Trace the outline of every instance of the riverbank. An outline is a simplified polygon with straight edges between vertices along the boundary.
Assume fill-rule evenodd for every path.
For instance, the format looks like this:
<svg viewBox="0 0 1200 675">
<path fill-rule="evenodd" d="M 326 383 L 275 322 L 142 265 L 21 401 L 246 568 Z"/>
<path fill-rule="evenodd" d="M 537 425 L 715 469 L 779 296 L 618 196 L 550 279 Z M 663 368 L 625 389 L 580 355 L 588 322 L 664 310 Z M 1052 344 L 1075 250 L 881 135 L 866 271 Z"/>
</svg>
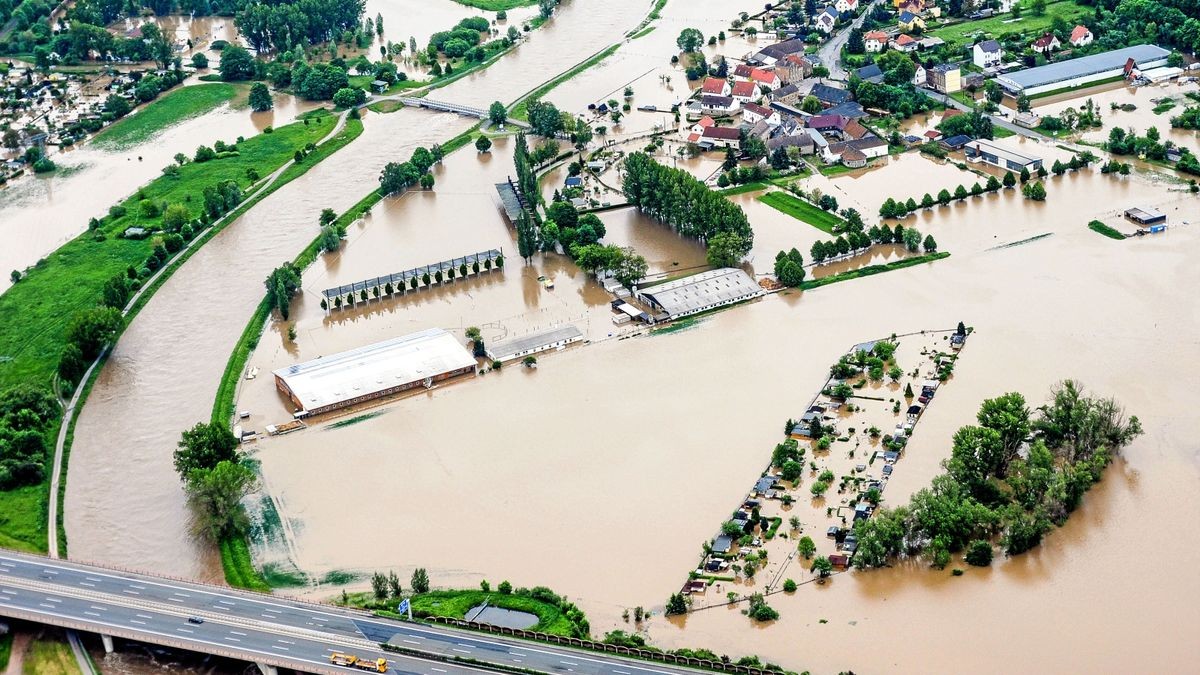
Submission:
<svg viewBox="0 0 1200 675">
<path fill-rule="evenodd" d="M 239 93 L 239 88 L 231 84 L 222 83 L 218 84 L 202 84 L 180 87 L 164 95 L 137 111 L 113 123 L 96 134 L 92 142 L 103 149 L 120 149 L 144 142 L 168 127 L 186 120 L 206 113 L 233 100 Z"/>
</svg>

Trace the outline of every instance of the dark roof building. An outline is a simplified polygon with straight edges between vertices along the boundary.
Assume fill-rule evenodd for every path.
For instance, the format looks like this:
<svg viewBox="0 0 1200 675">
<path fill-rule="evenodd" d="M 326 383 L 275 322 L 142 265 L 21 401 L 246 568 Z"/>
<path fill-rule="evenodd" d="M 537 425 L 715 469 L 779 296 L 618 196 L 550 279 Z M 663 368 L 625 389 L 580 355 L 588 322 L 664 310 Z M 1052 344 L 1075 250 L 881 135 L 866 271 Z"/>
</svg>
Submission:
<svg viewBox="0 0 1200 675">
<path fill-rule="evenodd" d="M 844 103 L 851 100 L 851 94 L 846 90 L 819 83 L 813 85 L 810 94 L 817 98 L 824 105 L 828 107 Z"/>
<path fill-rule="evenodd" d="M 865 81 L 875 83 L 882 83 L 884 79 L 884 73 L 877 64 L 870 64 L 870 65 L 860 68 L 855 71 L 856 76 Z"/>
</svg>

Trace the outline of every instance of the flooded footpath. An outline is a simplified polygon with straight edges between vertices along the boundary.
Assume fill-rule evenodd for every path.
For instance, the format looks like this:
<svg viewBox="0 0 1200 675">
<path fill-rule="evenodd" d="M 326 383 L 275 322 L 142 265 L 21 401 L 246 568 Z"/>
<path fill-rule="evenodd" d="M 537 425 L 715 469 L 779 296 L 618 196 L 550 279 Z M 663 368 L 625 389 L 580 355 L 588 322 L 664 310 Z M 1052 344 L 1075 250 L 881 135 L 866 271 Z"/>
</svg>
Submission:
<svg viewBox="0 0 1200 675">
<path fill-rule="evenodd" d="M 377 185 L 378 174 L 386 162 L 407 160 L 414 148 L 448 140 L 474 123 L 459 116 L 404 109 L 391 114 L 366 116 L 364 136 L 266 199 L 204 246 L 155 295 L 126 330 L 102 372 L 77 423 L 67 488 L 65 522 L 72 557 L 160 572 L 212 580 L 222 574 L 210 546 L 191 537 L 184 494 L 170 461 L 181 430 L 209 417 L 218 382 L 237 339 L 263 295 L 262 279 L 276 266 L 294 257 L 317 234 L 317 218 L 321 208 L 347 209 Z M 567 3 L 530 40 L 486 70 L 456 85 L 488 102 L 532 89 L 550 75 L 545 66 L 529 67 L 530 59 L 545 58 L 541 63 L 568 64 L 581 61 L 603 44 L 619 41 L 623 32 L 635 25 L 649 3 L 621 0 L 599 19 L 582 3 Z M 509 62 L 515 58 L 526 58 L 524 68 L 514 68 Z"/>
<path fill-rule="evenodd" d="M 54 173 L 19 179 L 6 188 L 0 188 L 0 234 L 9 245 L 0 248 L 0 270 L 24 269 L 86 230 L 90 218 L 103 216 L 110 207 L 161 175 L 162 168 L 173 162 L 174 155 L 181 152 L 190 157 L 197 146 L 220 140 L 232 143 L 240 136 L 251 137 L 269 126 L 282 126 L 294 120 L 297 115 L 319 105 L 276 92 L 274 111 L 251 112 L 246 105 L 246 91 L 241 91 L 232 103 L 224 104 L 207 113 L 175 124 L 137 145 L 116 149 L 89 142 L 54 155 L 54 160 L 60 168 Z M 6 273 L 0 277 L 0 293 L 12 283 Z"/>
</svg>

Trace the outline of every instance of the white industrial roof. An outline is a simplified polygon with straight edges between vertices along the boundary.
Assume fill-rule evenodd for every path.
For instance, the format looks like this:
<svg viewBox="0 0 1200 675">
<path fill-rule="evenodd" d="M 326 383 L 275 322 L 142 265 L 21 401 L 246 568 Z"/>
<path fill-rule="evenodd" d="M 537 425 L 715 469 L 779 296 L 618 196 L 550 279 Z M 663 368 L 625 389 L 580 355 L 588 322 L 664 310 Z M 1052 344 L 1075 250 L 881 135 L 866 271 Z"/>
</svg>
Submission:
<svg viewBox="0 0 1200 675">
<path fill-rule="evenodd" d="M 1131 57 L 1139 64 L 1152 62 L 1166 58 L 1170 52 L 1155 45 L 1136 45 L 1101 53 L 1052 63 L 1000 76 L 995 79 L 1012 88 L 1031 88 L 1088 76 L 1123 67 Z"/>
<path fill-rule="evenodd" d="M 653 299 L 670 317 L 683 314 L 751 295 L 763 294 L 762 288 L 743 270 L 735 268 L 720 268 L 640 290 L 640 294 Z"/>
<path fill-rule="evenodd" d="M 284 381 L 306 410 L 311 410 L 439 375 L 476 364 L 475 359 L 455 337 L 438 327 L 305 362 L 274 371 L 275 375 Z"/>
<path fill-rule="evenodd" d="M 986 139 L 976 139 L 967 143 L 966 147 L 974 148 L 982 152 L 986 152 L 1011 161 L 1018 164 L 1027 165 L 1040 159 L 1040 158 L 1022 153 L 1016 150 Z"/>
<path fill-rule="evenodd" d="M 554 344 L 561 341 L 570 341 L 582 339 L 582 334 L 575 325 L 568 324 L 556 328 L 515 338 L 507 341 L 496 343 L 487 347 L 488 354 L 494 358 L 503 361 L 512 356 Z"/>
</svg>

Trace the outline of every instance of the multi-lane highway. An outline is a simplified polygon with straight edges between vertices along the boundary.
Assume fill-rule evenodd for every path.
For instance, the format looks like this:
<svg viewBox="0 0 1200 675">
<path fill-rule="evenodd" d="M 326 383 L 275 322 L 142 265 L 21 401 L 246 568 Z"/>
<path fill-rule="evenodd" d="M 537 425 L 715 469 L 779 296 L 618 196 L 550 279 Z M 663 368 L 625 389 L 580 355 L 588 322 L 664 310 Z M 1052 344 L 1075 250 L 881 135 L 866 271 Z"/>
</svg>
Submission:
<svg viewBox="0 0 1200 675">
<path fill-rule="evenodd" d="M 670 666 L 427 625 L 380 619 L 365 613 L 282 598 L 9 552 L 0 550 L 0 615 L 97 633 L 310 672 L 338 674 L 357 671 L 330 664 L 329 653 L 339 651 L 368 659 L 387 658 L 390 673 L 460 675 L 483 672 L 489 665 L 545 673 L 579 673 L 587 675 L 680 675 L 697 671 Z M 407 649 L 404 654 L 381 650 L 380 642 Z"/>
</svg>

